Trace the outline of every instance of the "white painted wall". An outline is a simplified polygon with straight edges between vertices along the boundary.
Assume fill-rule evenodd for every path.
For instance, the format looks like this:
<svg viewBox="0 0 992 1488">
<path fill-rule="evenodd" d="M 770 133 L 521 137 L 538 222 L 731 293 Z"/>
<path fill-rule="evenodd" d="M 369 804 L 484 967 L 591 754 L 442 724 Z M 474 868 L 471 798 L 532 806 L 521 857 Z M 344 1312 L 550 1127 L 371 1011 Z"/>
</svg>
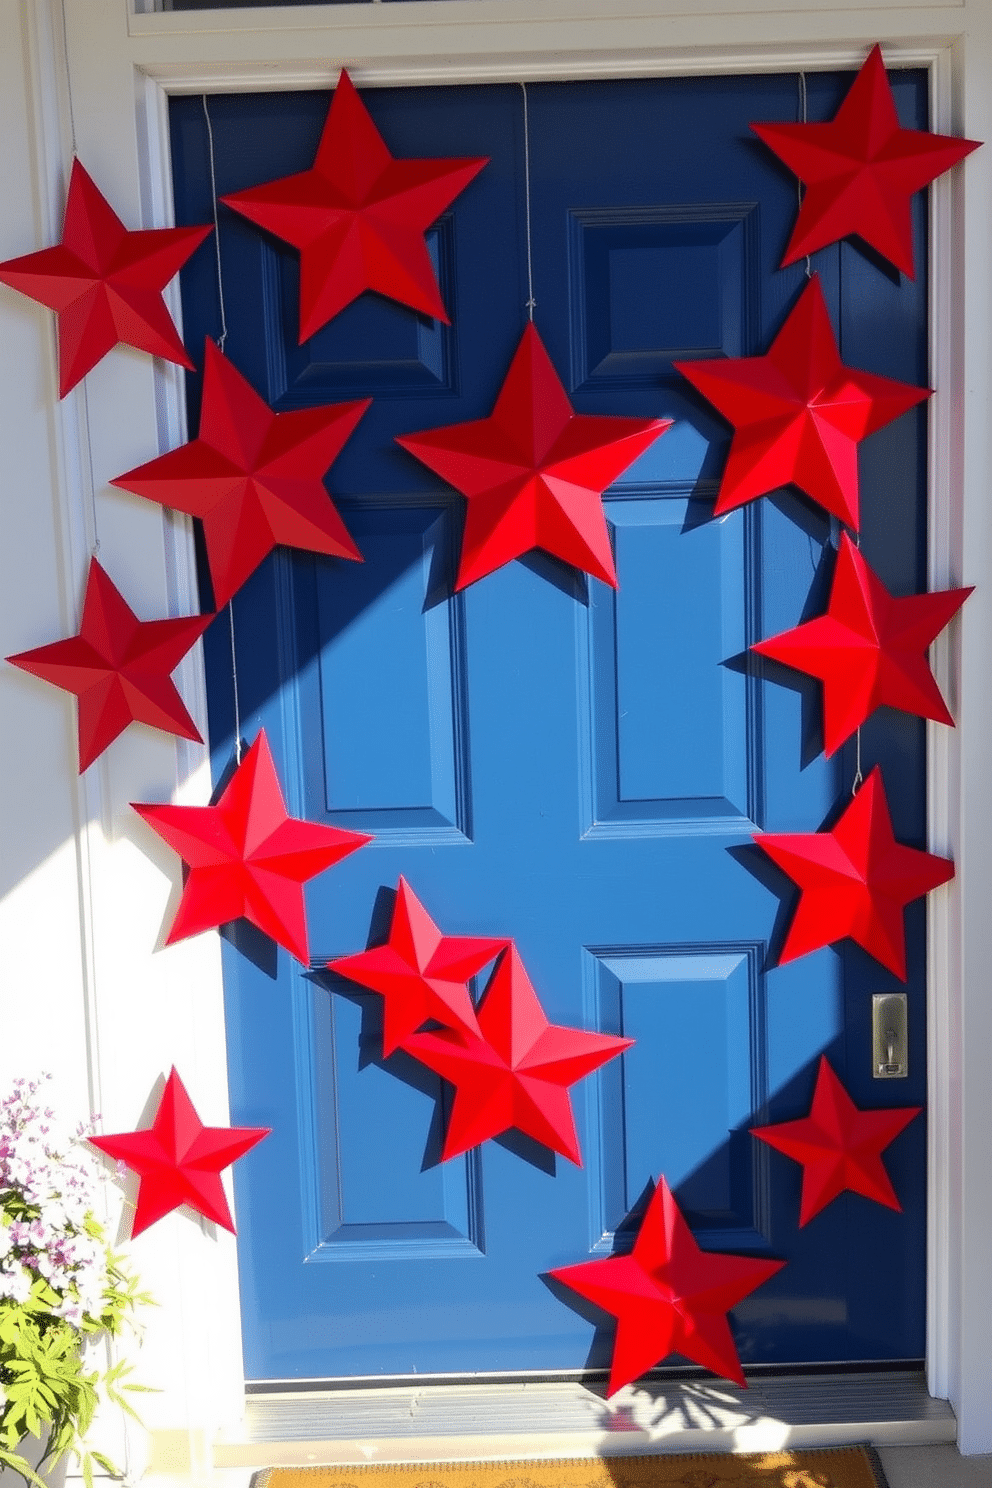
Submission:
<svg viewBox="0 0 992 1488">
<path fill-rule="evenodd" d="M 168 91 L 330 85 L 345 62 L 360 84 L 855 65 L 878 39 L 890 60 L 931 65 L 936 127 L 992 140 L 992 4 L 987 0 L 942 4 L 822 4 L 812 0 L 541 0 L 466 0 L 169 15 L 137 14 L 129 1 L 0 0 L 0 259 L 58 240 L 74 130 L 81 157 L 128 227 L 167 225 L 170 217 L 164 110 Z M 228 1119 L 218 937 L 157 949 L 177 889 L 176 860 L 128 809 L 129 800 L 207 799 L 204 752 L 135 725 L 78 781 L 72 700 L 11 668 L 0 667 L 0 1085 L 16 1072 L 51 1068 L 70 1114 L 101 1110 L 106 1130 L 133 1128 L 147 1115 L 153 1090 L 174 1061 L 208 1124 Z M 992 997 L 986 985 L 992 957 L 992 686 L 992 555 L 990 418 L 992 145 L 934 188 L 932 584 L 976 583 L 955 642 L 942 642 L 937 659 L 960 729 L 932 731 L 931 846 L 959 863 L 955 885 L 931 897 L 931 1194 L 929 1367 L 932 1393 L 951 1396 L 963 1451 L 992 1451 L 992 1162 L 990 1156 Z M 106 482 L 183 438 L 180 378 L 130 350 L 116 350 L 59 404 L 52 316 L 0 287 L 0 655 L 40 644 L 75 630 L 95 524 L 102 560 L 141 619 L 193 611 L 191 545 L 185 525 Z M 135 1241 L 132 1255 L 162 1305 L 150 1318 L 141 1374 L 162 1392 L 145 1398 L 149 1425 L 192 1438 L 238 1422 L 242 1391 L 234 1241 L 174 1214 Z M 202 727 L 206 710 L 196 655 L 178 673 L 180 687 Z M 107 1207 L 117 1223 L 118 1191 L 108 1184 Z"/>
</svg>

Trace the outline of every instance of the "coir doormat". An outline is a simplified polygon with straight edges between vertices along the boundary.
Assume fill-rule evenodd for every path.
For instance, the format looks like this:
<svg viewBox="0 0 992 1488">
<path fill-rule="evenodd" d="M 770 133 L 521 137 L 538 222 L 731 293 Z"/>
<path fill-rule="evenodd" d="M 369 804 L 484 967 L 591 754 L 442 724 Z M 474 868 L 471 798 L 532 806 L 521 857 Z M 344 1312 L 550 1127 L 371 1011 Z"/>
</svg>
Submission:
<svg viewBox="0 0 992 1488">
<path fill-rule="evenodd" d="M 870 1448 L 859 1447 L 757 1454 L 685 1454 L 535 1461 L 428 1463 L 269 1469 L 255 1476 L 255 1488 L 887 1488 L 876 1453 Z"/>
</svg>

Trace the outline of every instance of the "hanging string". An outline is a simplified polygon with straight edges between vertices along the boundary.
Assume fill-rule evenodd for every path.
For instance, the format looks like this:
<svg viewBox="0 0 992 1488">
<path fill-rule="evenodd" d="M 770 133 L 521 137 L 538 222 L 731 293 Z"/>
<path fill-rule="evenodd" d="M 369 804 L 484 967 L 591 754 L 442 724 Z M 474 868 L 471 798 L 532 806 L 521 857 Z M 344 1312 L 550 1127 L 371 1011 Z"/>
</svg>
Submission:
<svg viewBox="0 0 992 1488">
<path fill-rule="evenodd" d="M 807 114 L 807 93 L 805 73 L 800 70 L 799 77 L 800 122 L 804 124 L 808 123 Z M 805 274 L 808 281 L 812 277 L 811 262 L 810 254 L 805 256 Z M 803 203 L 803 187 L 801 179 L 797 179 L 797 189 L 798 199 L 800 210 Z"/>
<path fill-rule="evenodd" d="M 852 787 L 852 797 L 856 795 L 863 782 L 861 754 L 861 728 L 859 726 L 856 732 L 856 766 L 854 780 Z"/>
<path fill-rule="evenodd" d="M 530 321 L 533 322 L 536 303 L 533 290 L 530 171 L 529 120 L 527 86 L 525 82 L 520 82 L 523 100 L 525 196 L 528 291 L 528 298 L 526 302 Z"/>
<path fill-rule="evenodd" d="M 220 245 L 213 131 L 208 107 L 207 94 L 202 94 L 202 103 L 207 131 L 211 197 L 213 213 L 217 279 L 221 325 L 221 333 L 215 343 L 223 354 L 228 331 L 226 316 Z M 242 745 L 233 597 L 228 603 L 233 694 L 236 763 L 240 766 L 242 757 Z"/>
<path fill-rule="evenodd" d="M 73 158 L 77 158 L 77 141 L 72 96 L 71 75 L 68 50 L 65 0 L 61 0 L 62 38 L 62 46 L 65 65 L 66 87 L 72 151 Z"/>
</svg>

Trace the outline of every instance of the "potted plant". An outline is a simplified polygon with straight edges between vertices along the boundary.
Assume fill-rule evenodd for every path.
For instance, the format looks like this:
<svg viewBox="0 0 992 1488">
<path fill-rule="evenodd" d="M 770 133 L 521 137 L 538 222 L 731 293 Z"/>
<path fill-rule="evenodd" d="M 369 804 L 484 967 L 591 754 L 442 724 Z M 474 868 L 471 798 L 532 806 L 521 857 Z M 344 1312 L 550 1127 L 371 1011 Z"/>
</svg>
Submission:
<svg viewBox="0 0 992 1488">
<path fill-rule="evenodd" d="M 48 1470 L 68 1453 L 75 1455 L 90 1488 L 94 1464 L 118 1477 L 120 1473 L 106 1456 L 83 1445 L 97 1406 L 103 1398 L 135 1416 L 124 1392 L 142 1388 L 123 1382 L 131 1367 L 122 1360 L 101 1369 L 97 1355 L 87 1346 L 102 1336 L 115 1337 L 133 1323 L 137 1307 L 149 1301 L 122 1257 L 111 1252 L 95 1212 L 98 1172 L 95 1157 L 83 1144 L 90 1131 L 83 1123 L 73 1133 L 60 1126 L 44 1099 L 45 1075 L 36 1081 L 18 1080 L 0 1105 L 0 1465 L 45 1488 L 38 1470 Z M 41 1458 L 32 1465 L 24 1454 L 26 1437 L 43 1442 Z"/>
</svg>

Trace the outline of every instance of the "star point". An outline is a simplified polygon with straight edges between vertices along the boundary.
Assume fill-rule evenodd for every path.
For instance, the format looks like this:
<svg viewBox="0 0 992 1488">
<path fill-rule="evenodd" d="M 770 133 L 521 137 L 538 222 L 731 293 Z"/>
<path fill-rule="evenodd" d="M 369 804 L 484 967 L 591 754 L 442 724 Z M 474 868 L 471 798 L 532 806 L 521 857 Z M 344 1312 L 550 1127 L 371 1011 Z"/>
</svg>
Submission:
<svg viewBox="0 0 992 1488">
<path fill-rule="evenodd" d="M 209 226 L 127 231 L 77 158 L 72 165 L 61 243 L 0 264 L 0 281 L 57 312 L 60 397 L 64 397 L 113 347 L 122 343 L 190 369 L 194 368 L 162 299 L 164 288 L 213 229 Z"/>
<path fill-rule="evenodd" d="M 930 391 L 851 368 L 841 362 L 818 276 L 813 276 L 764 356 L 673 363 L 677 368 L 735 429 L 714 511 L 717 516 L 790 484 L 855 531 L 859 525 L 858 443 L 929 397 Z"/>
<path fill-rule="evenodd" d="M 312 168 L 220 198 L 226 205 L 300 251 L 300 343 L 307 339 L 365 291 L 375 291 L 418 312 L 449 323 L 423 235 L 486 164 L 488 158 L 398 159 L 392 156 L 346 71 L 341 71 Z"/>
<path fill-rule="evenodd" d="M 802 893 L 778 960 L 780 965 L 848 936 L 900 979 L 906 981 L 904 906 L 953 878 L 955 865 L 947 859 L 902 845 L 895 840 L 880 769 L 876 766 L 831 830 L 809 834 L 756 834 L 753 841 L 798 885 Z"/>
<path fill-rule="evenodd" d="M 173 1210 L 184 1204 L 235 1234 L 235 1228 L 219 1174 L 269 1134 L 270 1128 L 220 1128 L 204 1127 L 177 1072 L 173 1066 L 167 1081 L 151 1128 L 135 1132 L 89 1137 L 89 1142 L 105 1154 L 124 1163 L 140 1177 L 132 1238 Z"/>
<path fill-rule="evenodd" d="M 90 562 L 80 630 L 75 636 L 7 657 L 8 662 L 76 696 L 79 769 L 80 774 L 134 721 L 198 742 L 203 741 L 170 676 L 212 620 L 213 615 L 140 622 L 95 557 Z"/>
<path fill-rule="evenodd" d="M 465 496 L 468 503 L 460 564 L 455 587 L 459 590 L 537 547 L 616 588 L 618 583 L 601 494 L 671 425 L 671 420 L 576 414 L 534 325 L 529 323 L 519 344 L 490 417 L 397 437 L 400 445 Z"/>
<path fill-rule="evenodd" d="M 803 1172 L 799 1226 L 803 1226 L 841 1193 L 851 1191 L 899 1212 L 902 1208 L 880 1154 L 922 1110 L 920 1106 L 865 1111 L 857 1108 L 825 1056 L 821 1056 L 815 1089 L 808 1117 L 750 1129 L 755 1137 L 803 1165 Z"/>
<path fill-rule="evenodd" d="M 874 45 L 833 120 L 827 123 L 752 123 L 750 127 L 805 185 L 800 211 L 782 262 L 783 267 L 849 235 L 856 235 L 912 279 L 914 271 L 910 198 L 978 147 L 979 142 L 901 128 L 879 45 Z"/>
<path fill-rule="evenodd" d="M 203 807 L 131 803 L 140 816 L 181 856 L 188 870 L 180 903 L 166 941 L 170 944 L 243 917 L 308 966 L 309 957 L 303 884 L 371 840 L 370 836 L 288 816 L 266 735 L 262 730 L 230 779 L 216 805 Z"/>
<path fill-rule="evenodd" d="M 112 480 L 110 484 L 202 520 L 216 608 L 222 608 L 276 546 L 283 545 L 325 555 L 363 561 L 327 491 L 322 479 L 372 402 L 371 398 L 278 413 L 273 411 L 209 339 L 205 349 L 202 408 L 198 438 Z"/>
<path fill-rule="evenodd" d="M 548 1274 L 617 1319 L 607 1395 L 611 1396 L 674 1352 L 742 1386 L 746 1384 L 727 1318 L 728 1311 L 783 1267 L 786 1262 L 705 1251 L 698 1246 L 663 1176 L 652 1194 L 631 1253 L 553 1269 Z"/>
</svg>

